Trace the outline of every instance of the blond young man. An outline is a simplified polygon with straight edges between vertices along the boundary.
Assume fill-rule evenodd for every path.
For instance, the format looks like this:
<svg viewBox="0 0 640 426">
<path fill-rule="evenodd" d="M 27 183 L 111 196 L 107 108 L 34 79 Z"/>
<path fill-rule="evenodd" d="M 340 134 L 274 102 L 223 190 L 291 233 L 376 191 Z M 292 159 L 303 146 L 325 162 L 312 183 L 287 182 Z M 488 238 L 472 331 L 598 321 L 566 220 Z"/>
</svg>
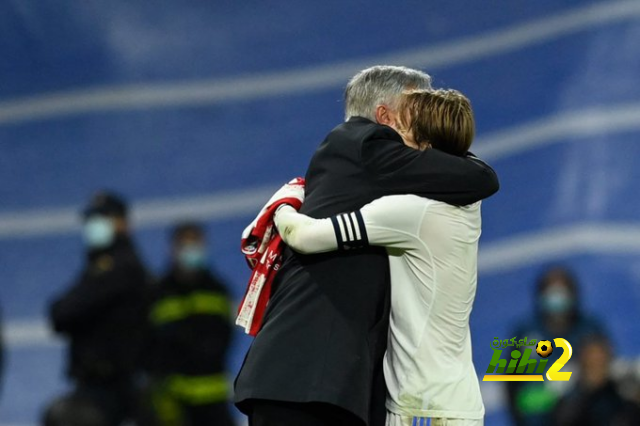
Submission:
<svg viewBox="0 0 640 426">
<path fill-rule="evenodd" d="M 356 249 L 371 246 L 385 246 L 389 255 L 392 292 L 389 342 L 384 361 L 384 370 L 387 387 L 387 426 L 477 426 L 483 424 L 484 411 L 477 376 L 473 365 L 469 321 L 476 290 L 478 241 L 481 233 L 480 202 L 460 207 L 412 195 L 394 195 L 375 200 L 358 211 L 338 215 L 325 219 L 314 219 L 298 213 L 290 206 L 282 206 L 276 214 L 276 224 L 284 241 L 297 251 L 306 254 Z M 461 93 L 453 90 L 422 90 L 405 93 L 401 98 L 398 119 L 393 127 L 401 134 L 406 144 L 416 149 L 437 149 L 459 156 L 466 156 L 474 136 L 474 119 L 470 103 Z"/>
</svg>

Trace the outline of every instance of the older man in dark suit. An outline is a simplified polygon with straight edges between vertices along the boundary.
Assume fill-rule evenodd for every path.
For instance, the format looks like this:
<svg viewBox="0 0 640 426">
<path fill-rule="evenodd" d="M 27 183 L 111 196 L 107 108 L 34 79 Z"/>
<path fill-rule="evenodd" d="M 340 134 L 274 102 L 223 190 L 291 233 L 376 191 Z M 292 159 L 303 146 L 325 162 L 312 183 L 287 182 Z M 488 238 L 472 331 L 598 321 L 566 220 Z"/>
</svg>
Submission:
<svg viewBox="0 0 640 426">
<path fill-rule="evenodd" d="M 262 328 L 249 351 L 236 381 L 235 402 L 240 409 L 249 415 L 250 426 L 289 425 L 382 425 L 385 420 L 385 389 L 382 371 L 382 361 L 387 342 L 390 290 L 388 258 L 384 249 L 368 248 L 355 252 L 340 252 L 317 255 L 303 255 L 287 250 L 283 266 L 276 278 Z M 396 130 L 398 98 L 405 89 L 430 89 L 431 78 L 422 72 L 402 67 L 378 66 L 361 71 L 348 84 L 345 96 L 347 121 L 334 129 L 319 147 L 311 160 L 306 177 L 306 198 L 301 212 L 316 219 L 355 210 L 376 199 L 387 195 L 411 193 L 456 205 L 466 205 L 488 197 L 498 190 L 498 180 L 492 168 L 472 156 L 457 157 L 435 150 L 418 151 L 405 146 Z"/>
</svg>

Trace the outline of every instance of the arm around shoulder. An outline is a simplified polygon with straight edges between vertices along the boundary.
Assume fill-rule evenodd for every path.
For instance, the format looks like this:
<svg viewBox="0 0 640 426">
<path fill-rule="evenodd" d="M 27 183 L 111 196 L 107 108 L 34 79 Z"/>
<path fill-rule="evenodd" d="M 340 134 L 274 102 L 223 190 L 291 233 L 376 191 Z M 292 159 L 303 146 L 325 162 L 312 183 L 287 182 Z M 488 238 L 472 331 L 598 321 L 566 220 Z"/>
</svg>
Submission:
<svg viewBox="0 0 640 426">
<path fill-rule="evenodd" d="M 435 149 L 419 151 L 405 145 L 397 134 L 390 128 L 385 132 L 380 130 L 363 142 L 361 154 L 364 167 L 376 177 L 385 195 L 404 194 L 414 194 L 456 205 L 468 205 L 489 197 L 499 190 L 499 183 L 495 171 L 488 165 L 474 156 L 460 157 L 451 155 Z"/>
</svg>

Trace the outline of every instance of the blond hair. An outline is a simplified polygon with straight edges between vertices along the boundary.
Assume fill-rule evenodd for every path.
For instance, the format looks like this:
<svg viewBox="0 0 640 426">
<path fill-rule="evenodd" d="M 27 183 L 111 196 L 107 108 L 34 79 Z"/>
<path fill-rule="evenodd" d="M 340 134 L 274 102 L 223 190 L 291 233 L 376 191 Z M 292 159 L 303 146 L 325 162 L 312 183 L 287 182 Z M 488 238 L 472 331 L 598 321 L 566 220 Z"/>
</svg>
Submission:
<svg viewBox="0 0 640 426">
<path fill-rule="evenodd" d="M 472 143 L 475 133 L 475 122 L 470 102 L 460 91 L 439 89 L 440 90 L 416 90 L 404 92 L 400 99 L 398 111 L 402 130 L 412 132 L 415 141 L 420 147 L 429 144 L 435 148 L 453 155 L 462 156 L 466 154 Z"/>
</svg>

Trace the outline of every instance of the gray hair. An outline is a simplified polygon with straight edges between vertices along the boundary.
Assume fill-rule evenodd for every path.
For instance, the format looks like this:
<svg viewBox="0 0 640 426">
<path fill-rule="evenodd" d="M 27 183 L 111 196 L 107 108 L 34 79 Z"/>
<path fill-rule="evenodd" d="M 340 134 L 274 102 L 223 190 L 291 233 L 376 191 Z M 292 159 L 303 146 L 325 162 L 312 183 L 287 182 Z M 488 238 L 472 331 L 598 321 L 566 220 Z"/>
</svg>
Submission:
<svg viewBox="0 0 640 426">
<path fill-rule="evenodd" d="M 358 115 L 376 122 L 376 109 L 378 105 L 387 105 L 392 109 L 396 107 L 399 97 L 407 89 L 431 89 L 431 76 L 421 71 L 400 66 L 381 65 L 372 67 L 361 71 L 352 78 L 347 85 L 345 92 L 345 120 Z"/>
</svg>

